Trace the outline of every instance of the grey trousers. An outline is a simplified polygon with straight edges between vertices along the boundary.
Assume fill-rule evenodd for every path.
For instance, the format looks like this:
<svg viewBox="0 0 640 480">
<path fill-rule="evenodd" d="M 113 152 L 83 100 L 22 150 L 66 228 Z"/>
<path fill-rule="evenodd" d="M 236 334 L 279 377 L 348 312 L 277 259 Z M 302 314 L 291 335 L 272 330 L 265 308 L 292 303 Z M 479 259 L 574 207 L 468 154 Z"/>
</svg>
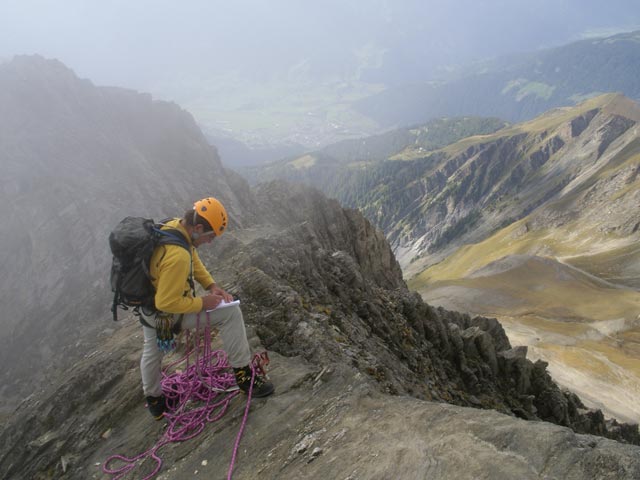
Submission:
<svg viewBox="0 0 640 480">
<path fill-rule="evenodd" d="M 249 365 L 251 358 L 250 346 L 247 339 L 243 316 L 239 306 L 236 305 L 215 310 L 209 313 L 210 325 L 219 329 L 221 337 L 231 367 L 243 367 Z M 156 329 L 143 326 L 144 346 L 140 364 L 144 396 L 158 396 L 162 395 L 161 384 L 161 367 L 163 354 L 156 342 Z M 197 314 L 193 313 L 184 315 L 182 322 L 182 329 L 195 329 Z M 203 329 L 206 323 L 206 315 L 203 311 L 200 315 L 200 328 Z M 154 316 L 143 315 L 144 319 L 152 326 L 155 321 Z"/>
</svg>

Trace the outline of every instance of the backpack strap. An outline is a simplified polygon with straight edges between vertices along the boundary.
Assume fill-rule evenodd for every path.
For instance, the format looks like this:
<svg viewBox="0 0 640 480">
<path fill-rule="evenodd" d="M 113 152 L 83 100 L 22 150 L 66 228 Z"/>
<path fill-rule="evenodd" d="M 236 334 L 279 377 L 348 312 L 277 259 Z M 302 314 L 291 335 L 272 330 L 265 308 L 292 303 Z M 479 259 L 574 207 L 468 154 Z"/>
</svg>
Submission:
<svg viewBox="0 0 640 480">
<path fill-rule="evenodd" d="M 157 245 L 177 245 L 181 246 L 187 250 L 190 256 L 190 273 L 187 280 L 193 295 L 195 296 L 195 285 L 193 273 L 193 259 L 190 244 L 181 231 L 171 227 L 159 228 L 167 222 L 164 221 L 154 227 L 154 231 L 159 235 Z"/>
</svg>

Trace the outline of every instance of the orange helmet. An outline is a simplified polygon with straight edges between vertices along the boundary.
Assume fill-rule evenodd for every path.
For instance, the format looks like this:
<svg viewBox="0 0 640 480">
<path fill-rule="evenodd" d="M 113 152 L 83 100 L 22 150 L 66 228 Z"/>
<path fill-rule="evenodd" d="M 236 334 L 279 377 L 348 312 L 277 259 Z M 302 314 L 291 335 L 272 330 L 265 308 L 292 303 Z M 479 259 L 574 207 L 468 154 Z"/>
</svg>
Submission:
<svg viewBox="0 0 640 480">
<path fill-rule="evenodd" d="M 216 236 L 220 236 L 223 233 L 227 226 L 227 213 L 224 207 L 216 198 L 208 197 L 194 203 L 194 212 L 198 214 L 206 220 L 214 232 Z"/>
</svg>

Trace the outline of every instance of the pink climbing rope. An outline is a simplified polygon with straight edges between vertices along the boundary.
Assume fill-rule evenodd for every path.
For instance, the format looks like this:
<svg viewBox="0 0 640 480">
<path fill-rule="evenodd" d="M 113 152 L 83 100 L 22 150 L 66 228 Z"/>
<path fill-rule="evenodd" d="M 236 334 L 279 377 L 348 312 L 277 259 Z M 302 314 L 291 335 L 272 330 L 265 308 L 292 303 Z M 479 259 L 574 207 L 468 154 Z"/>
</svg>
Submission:
<svg viewBox="0 0 640 480">
<path fill-rule="evenodd" d="M 229 372 L 230 368 L 226 355 L 222 350 L 211 351 L 211 330 L 208 320 L 204 328 L 204 335 L 200 337 L 200 319 L 198 315 L 196 333 L 192 348 L 188 350 L 184 357 L 163 369 L 162 390 L 167 402 L 168 411 L 164 413 L 168 425 L 163 435 L 157 443 L 148 450 L 132 458 L 121 455 L 113 455 L 106 460 L 102 468 L 103 473 L 113 475 L 113 480 L 121 479 L 148 458 L 153 459 L 156 464 L 152 472 L 142 479 L 149 480 L 159 473 L 163 462 L 157 452 L 166 444 L 181 442 L 194 438 L 203 431 L 207 424 L 214 422 L 224 416 L 232 399 L 239 394 L 233 374 Z M 265 353 L 255 355 L 251 363 L 252 379 L 242 422 L 236 438 L 227 478 L 231 480 L 241 438 L 246 425 L 253 391 L 253 381 L 257 371 L 264 374 L 264 365 L 269 362 Z M 119 468 L 111 468 L 110 464 L 116 460 L 123 463 Z M 195 351 L 195 361 L 190 366 L 189 358 Z M 185 371 L 180 371 L 175 368 L 185 362 Z M 189 345 L 189 334 L 187 330 L 187 345 Z M 166 373 L 176 369 L 173 373 Z"/>
<path fill-rule="evenodd" d="M 245 427 L 248 416 L 252 395 L 253 389 L 253 384 L 256 372 L 256 370 L 252 362 L 252 373 L 251 382 L 244 414 L 243 420 L 235 442 L 232 457 L 228 471 L 227 476 L 227 480 L 231 480 L 233 471 L 235 464 L 237 453 L 242 435 Z"/>
</svg>

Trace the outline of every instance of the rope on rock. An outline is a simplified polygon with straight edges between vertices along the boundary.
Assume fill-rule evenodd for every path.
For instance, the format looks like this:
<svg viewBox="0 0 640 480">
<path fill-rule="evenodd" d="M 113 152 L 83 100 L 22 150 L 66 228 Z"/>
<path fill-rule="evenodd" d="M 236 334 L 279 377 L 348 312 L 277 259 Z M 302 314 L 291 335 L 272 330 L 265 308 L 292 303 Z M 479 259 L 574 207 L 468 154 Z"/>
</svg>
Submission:
<svg viewBox="0 0 640 480">
<path fill-rule="evenodd" d="M 156 462 L 155 469 L 142 479 L 149 480 L 159 473 L 163 462 L 157 452 L 166 444 L 181 442 L 194 438 L 202 432 L 208 423 L 215 422 L 224 416 L 232 399 L 240 393 L 233 375 L 230 370 L 226 354 L 223 350 L 211 351 L 211 332 L 208 314 L 203 336 L 199 335 L 200 319 L 198 315 L 196 332 L 193 348 L 189 349 L 183 358 L 167 366 L 163 371 L 162 390 L 167 402 L 167 411 L 165 417 L 168 425 L 163 435 L 157 443 L 148 450 L 134 457 L 128 457 L 121 455 L 113 455 L 106 460 L 102 468 L 103 472 L 113 476 L 113 480 L 120 480 L 150 457 Z M 256 370 L 263 372 L 265 354 L 256 354 L 251 362 L 252 378 L 242 422 L 235 441 L 232 458 L 226 479 L 231 479 L 241 438 L 248 418 Z M 184 371 L 177 369 L 171 374 L 166 374 L 185 362 Z M 195 351 L 195 361 L 191 366 L 188 359 Z M 116 461 L 124 463 L 118 468 L 109 466 Z M 187 345 L 189 345 L 189 334 L 187 330 Z"/>
</svg>

